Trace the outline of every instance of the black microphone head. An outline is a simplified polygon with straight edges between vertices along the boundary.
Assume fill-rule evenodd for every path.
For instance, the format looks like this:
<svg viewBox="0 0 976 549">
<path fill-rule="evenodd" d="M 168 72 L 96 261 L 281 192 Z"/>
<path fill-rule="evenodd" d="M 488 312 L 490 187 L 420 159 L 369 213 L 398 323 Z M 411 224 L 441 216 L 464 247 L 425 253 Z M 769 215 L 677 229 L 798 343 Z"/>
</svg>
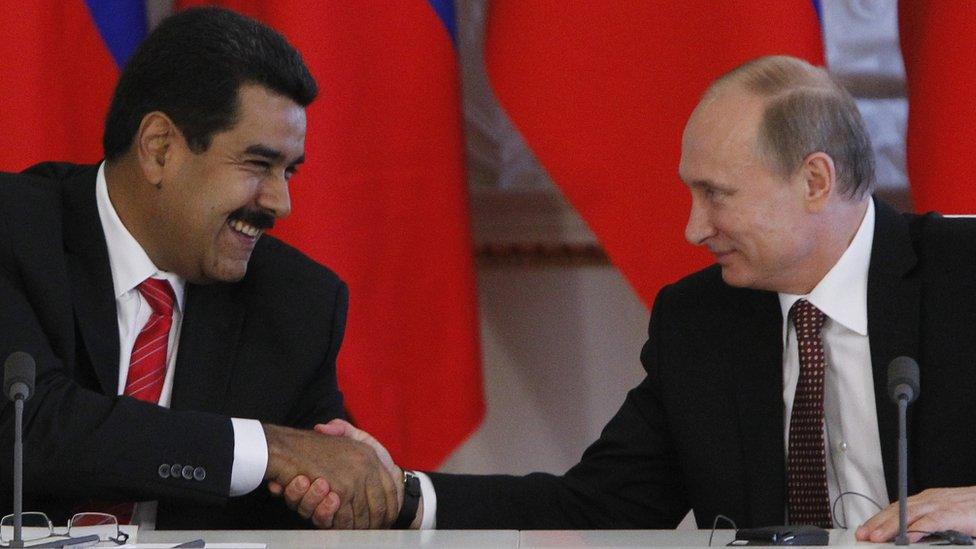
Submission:
<svg viewBox="0 0 976 549">
<path fill-rule="evenodd" d="M 920 391 L 919 382 L 919 368 L 917 362 L 913 359 L 905 356 L 901 356 L 892 360 L 889 365 L 887 371 L 888 381 L 887 385 L 889 397 L 896 403 L 902 398 L 906 398 L 909 403 L 913 402 L 918 396 Z"/>
<path fill-rule="evenodd" d="M 30 398 L 34 391 L 35 377 L 35 362 L 32 356 L 27 353 L 20 351 L 16 351 L 9 355 L 4 364 L 4 377 L 3 390 L 5 395 L 13 401 L 12 389 L 19 390 L 24 390 L 19 387 L 15 388 L 14 385 L 19 384 L 23 384 L 26 388 L 27 393 L 24 397 L 25 400 Z"/>
</svg>

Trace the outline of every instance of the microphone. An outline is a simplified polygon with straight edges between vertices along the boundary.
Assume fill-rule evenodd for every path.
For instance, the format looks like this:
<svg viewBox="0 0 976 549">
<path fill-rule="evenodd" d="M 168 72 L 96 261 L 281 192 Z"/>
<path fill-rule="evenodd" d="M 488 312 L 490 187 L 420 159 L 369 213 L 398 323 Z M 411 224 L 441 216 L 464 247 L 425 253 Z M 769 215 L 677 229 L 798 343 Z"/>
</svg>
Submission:
<svg viewBox="0 0 976 549">
<path fill-rule="evenodd" d="M 918 397 L 919 391 L 919 372 L 917 362 L 911 358 L 902 356 L 896 358 L 889 364 L 887 372 L 888 378 L 888 383 L 887 385 L 889 397 L 897 404 L 904 397 L 909 405 Z"/>
<path fill-rule="evenodd" d="M 3 389 L 4 393 L 10 401 L 27 400 L 33 395 L 35 372 L 35 361 L 28 353 L 17 351 L 8 356 L 4 365 L 4 378 Z"/>
<path fill-rule="evenodd" d="M 24 402 L 31 397 L 34 391 L 35 375 L 35 361 L 30 355 L 24 352 L 17 351 L 8 356 L 4 364 L 4 379 L 3 388 L 4 394 L 15 404 L 14 457 L 13 482 L 14 486 L 14 536 L 8 547 L 15 548 L 24 548 L 22 533 L 23 510 L 23 444 L 22 439 Z"/>
<path fill-rule="evenodd" d="M 888 381 L 887 385 L 889 397 L 898 405 L 899 411 L 898 470 L 899 512 L 899 531 L 895 539 L 895 545 L 908 545 L 907 528 L 907 408 L 919 396 L 919 370 L 917 362 L 912 358 L 901 356 L 891 361 L 887 369 Z"/>
</svg>

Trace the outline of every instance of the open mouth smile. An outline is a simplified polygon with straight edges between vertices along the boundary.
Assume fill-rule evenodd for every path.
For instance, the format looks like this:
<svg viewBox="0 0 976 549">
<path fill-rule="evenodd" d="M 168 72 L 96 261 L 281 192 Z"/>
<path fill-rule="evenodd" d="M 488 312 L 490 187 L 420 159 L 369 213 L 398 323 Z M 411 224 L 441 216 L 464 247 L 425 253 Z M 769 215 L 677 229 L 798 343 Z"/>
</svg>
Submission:
<svg viewBox="0 0 976 549">
<path fill-rule="evenodd" d="M 228 225 L 231 229 L 239 233 L 252 238 L 258 238 L 264 231 L 253 226 L 239 219 L 236 220 L 229 220 Z"/>
</svg>

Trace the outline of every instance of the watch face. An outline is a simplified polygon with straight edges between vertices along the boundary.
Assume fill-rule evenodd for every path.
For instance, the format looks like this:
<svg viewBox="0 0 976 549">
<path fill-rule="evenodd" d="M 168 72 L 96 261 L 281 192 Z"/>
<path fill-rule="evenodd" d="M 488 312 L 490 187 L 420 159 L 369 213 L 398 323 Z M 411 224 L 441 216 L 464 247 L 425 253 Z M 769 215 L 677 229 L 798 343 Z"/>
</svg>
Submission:
<svg viewBox="0 0 976 549">
<path fill-rule="evenodd" d="M 421 496 L 420 479 L 413 471 L 404 471 L 404 483 L 405 493 L 417 497 Z"/>
</svg>

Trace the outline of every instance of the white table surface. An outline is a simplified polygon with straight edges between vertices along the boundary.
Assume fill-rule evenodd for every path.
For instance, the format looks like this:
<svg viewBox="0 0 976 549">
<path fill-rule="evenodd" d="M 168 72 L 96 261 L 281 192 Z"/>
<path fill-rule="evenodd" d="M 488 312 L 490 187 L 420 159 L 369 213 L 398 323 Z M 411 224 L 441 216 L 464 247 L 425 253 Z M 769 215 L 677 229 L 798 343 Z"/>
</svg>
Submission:
<svg viewBox="0 0 976 549">
<path fill-rule="evenodd" d="M 244 542 L 262 542 L 267 544 L 268 549 L 340 547 L 371 548 L 409 547 L 478 548 L 519 548 L 519 532 L 514 530 L 494 530 L 490 531 L 468 530 L 397 531 L 330 531 L 295 530 L 291 531 L 139 531 L 138 543 L 150 543 L 167 542 L 180 543 L 198 539 L 213 543 Z"/>
<path fill-rule="evenodd" d="M 143 531 L 138 534 L 138 543 L 184 542 L 200 538 L 212 543 L 240 542 L 245 543 L 266 543 L 269 549 L 316 547 L 347 547 L 366 548 L 413 547 L 495 548 L 567 548 L 571 547 L 592 548 L 680 547 L 699 548 L 708 546 L 709 530 L 634 530 L 566 531 L 462 530 L 410 531 L 308 531 Z M 887 547 L 893 546 L 855 542 L 853 530 L 831 530 L 831 546 Z M 731 530 L 716 530 L 712 546 L 722 547 L 732 539 L 734 534 Z"/>
<path fill-rule="evenodd" d="M 708 546 L 710 530 L 621 530 L 579 531 L 566 530 L 562 531 L 520 531 L 520 548 L 567 548 L 571 547 L 594 548 L 614 548 L 661 547 L 676 548 L 680 547 L 699 548 Z M 865 543 L 860 543 L 855 540 L 853 530 L 830 530 L 830 545 L 839 547 L 859 545 L 863 548 L 887 546 Z M 712 546 L 723 547 L 734 538 L 734 531 L 729 529 L 715 531 Z"/>
</svg>

